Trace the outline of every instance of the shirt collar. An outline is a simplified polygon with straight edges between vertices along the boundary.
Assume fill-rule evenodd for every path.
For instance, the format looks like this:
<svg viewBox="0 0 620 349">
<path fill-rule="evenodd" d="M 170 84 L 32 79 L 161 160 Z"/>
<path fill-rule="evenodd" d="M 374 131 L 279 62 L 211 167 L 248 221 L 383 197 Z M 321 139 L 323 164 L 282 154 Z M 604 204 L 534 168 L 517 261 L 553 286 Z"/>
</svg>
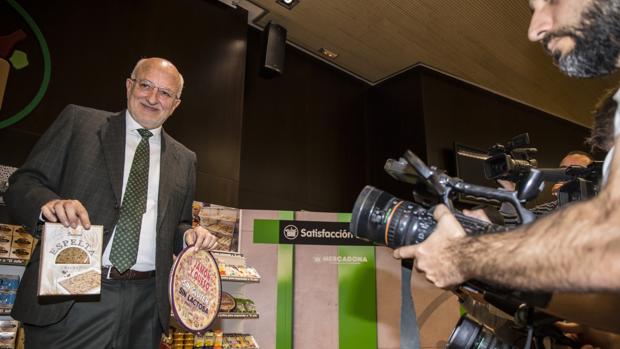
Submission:
<svg viewBox="0 0 620 349">
<path fill-rule="evenodd" d="M 137 131 L 137 129 L 145 128 L 136 122 L 129 111 L 130 110 L 126 110 L 126 132 L 133 133 L 131 134 L 140 135 Z M 150 138 L 155 139 L 156 139 L 160 137 L 162 130 L 162 126 L 160 126 L 154 129 L 152 129 L 148 130 L 153 133 L 153 137 Z"/>
</svg>

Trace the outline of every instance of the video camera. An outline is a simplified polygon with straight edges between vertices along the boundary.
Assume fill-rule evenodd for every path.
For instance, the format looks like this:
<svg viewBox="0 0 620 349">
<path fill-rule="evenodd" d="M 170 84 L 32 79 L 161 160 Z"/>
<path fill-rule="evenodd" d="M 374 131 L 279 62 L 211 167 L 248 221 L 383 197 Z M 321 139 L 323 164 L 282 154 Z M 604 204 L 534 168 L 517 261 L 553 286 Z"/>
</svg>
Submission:
<svg viewBox="0 0 620 349">
<path fill-rule="evenodd" d="M 486 178 L 495 180 L 500 179 L 508 180 L 517 183 L 521 181 L 528 173 L 530 169 L 537 167 L 537 160 L 532 157 L 538 150 L 535 148 L 526 148 L 530 143 L 529 134 L 525 133 L 513 137 L 506 145 L 498 144 L 493 145 L 489 150 L 489 156 L 484 163 L 484 173 Z"/>
<path fill-rule="evenodd" d="M 565 182 L 558 194 L 558 206 L 561 207 L 571 202 L 585 200 L 595 196 L 599 190 L 599 184 L 602 173 L 602 162 L 595 161 L 587 167 L 573 166 L 566 168 L 538 168 L 538 161 L 532 157 L 538 152 L 536 148 L 527 147 L 530 143 L 529 133 L 525 133 L 513 137 L 506 145 L 498 144 L 493 145 L 488 152 L 489 156 L 484 162 L 483 167 L 485 178 L 494 180 L 501 179 L 515 182 L 519 200 L 524 203 L 539 194 L 531 192 L 527 196 L 522 193 L 524 183 L 531 187 L 538 187 L 540 192 L 545 181 L 552 182 Z"/>
<path fill-rule="evenodd" d="M 521 189 L 521 199 L 513 192 L 466 183 L 458 178 L 451 177 L 435 167 L 429 167 L 412 152 L 408 150 L 399 160 L 388 159 L 384 169 L 395 179 L 411 184 L 416 188 L 413 192 L 414 201 L 402 200 L 386 192 L 367 185 L 358 196 L 353 209 L 350 229 L 358 238 L 394 248 L 422 242 L 432 234 L 436 224 L 432 214 L 434 206 L 438 201 L 449 207 L 468 235 L 476 235 L 501 232 L 507 230 L 502 226 L 487 223 L 464 215 L 453 208 L 452 199 L 456 192 L 511 203 L 515 208 L 522 222 L 527 223 L 534 221 L 535 216 L 521 205 L 522 199 L 534 197 L 538 192 L 538 186 L 535 181 L 525 180 Z M 475 280 L 471 280 L 457 288 L 454 292 L 463 300 L 470 298 L 482 299 L 492 306 L 511 316 L 522 316 L 519 321 L 515 320 L 512 328 L 517 332 L 530 338 L 526 345 L 527 349 L 533 338 L 540 339 L 551 336 L 566 345 L 577 347 L 575 343 L 568 340 L 552 324 L 559 319 L 539 311 L 534 311 L 534 306 L 545 307 L 551 298 L 551 294 L 522 292 L 494 286 Z M 466 315 L 459 322 L 450 338 L 448 345 L 448 349 L 505 349 L 516 348 L 511 339 L 501 338 L 491 330 Z"/>
</svg>

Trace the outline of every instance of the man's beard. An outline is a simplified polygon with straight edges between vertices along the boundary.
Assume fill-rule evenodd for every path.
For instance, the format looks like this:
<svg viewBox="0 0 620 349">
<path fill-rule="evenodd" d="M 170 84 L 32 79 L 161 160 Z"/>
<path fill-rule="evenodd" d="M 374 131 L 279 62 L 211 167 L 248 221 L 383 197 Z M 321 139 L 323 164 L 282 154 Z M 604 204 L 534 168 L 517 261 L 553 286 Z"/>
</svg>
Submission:
<svg viewBox="0 0 620 349">
<path fill-rule="evenodd" d="M 588 9 L 583 12 L 579 26 L 563 28 L 546 35 L 542 42 L 543 46 L 547 49 L 549 41 L 555 38 L 568 37 L 574 38 L 575 46 L 571 51 L 563 56 L 558 52 L 550 52 L 554 57 L 555 63 L 563 72 L 572 77 L 579 77 L 583 78 L 600 76 L 612 73 L 616 68 L 620 52 L 620 0 L 594 0 Z"/>
</svg>

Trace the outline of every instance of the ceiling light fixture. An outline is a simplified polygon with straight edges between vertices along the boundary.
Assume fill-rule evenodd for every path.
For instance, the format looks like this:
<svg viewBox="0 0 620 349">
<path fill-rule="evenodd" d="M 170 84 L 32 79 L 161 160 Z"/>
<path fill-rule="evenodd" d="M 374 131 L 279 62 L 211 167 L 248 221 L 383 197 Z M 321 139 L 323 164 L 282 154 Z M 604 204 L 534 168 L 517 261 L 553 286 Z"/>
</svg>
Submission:
<svg viewBox="0 0 620 349">
<path fill-rule="evenodd" d="M 298 4 L 299 4 L 299 0 L 277 0 L 276 3 L 290 10 Z"/>
<path fill-rule="evenodd" d="M 336 53 L 328 49 L 324 48 L 320 48 L 318 51 L 324 56 L 330 59 L 334 59 L 338 57 L 339 55 Z"/>
</svg>

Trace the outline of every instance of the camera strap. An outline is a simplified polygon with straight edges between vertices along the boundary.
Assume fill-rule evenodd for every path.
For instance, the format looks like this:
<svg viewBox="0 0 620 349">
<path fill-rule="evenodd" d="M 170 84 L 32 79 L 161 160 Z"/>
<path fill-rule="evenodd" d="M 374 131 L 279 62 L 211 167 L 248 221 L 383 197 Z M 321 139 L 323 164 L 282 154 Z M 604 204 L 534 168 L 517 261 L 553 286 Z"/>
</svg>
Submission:
<svg viewBox="0 0 620 349">
<path fill-rule="evenodd" d="M 419 332 L 418 324 L 412 297 L 410 282 L 412 274 L 412 268 L 402 264 L 401 269 L 401 303 L 400 326 L 400 349 L 420 349 Z"/>
</svg>

